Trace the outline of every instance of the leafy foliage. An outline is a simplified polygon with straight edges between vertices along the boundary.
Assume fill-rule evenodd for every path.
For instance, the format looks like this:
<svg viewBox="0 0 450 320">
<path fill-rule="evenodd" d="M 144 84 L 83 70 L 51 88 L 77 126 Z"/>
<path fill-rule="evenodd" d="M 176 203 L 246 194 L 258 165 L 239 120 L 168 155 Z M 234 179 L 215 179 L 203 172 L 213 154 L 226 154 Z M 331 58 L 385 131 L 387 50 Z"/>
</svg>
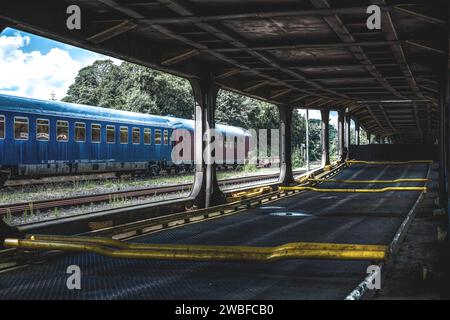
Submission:
<svg viewBox="0 0 450 320">
<path fill-rule="evenodd" d="M 97 60 L 92 64 L 80 70 L 63 101 L 158 115 L 170 115 L 182 118 L 192 119 L 194 101 L 191 86 L 187 80 L 141 66 L 126 62 L 116 65 L 110 60 Z M 277 129 L 279 125 L 279 119 L 278 108 L 271 104 L 240 95 L 229 91 L 220 90 L 217 98 L 216 121 L 220 123 L 250 129 Z M 295 111 L 293 117 L 293 134 L 292 138 L 293 150 L 293 158 L 296 165 L 302 165 L 304 156 L 301 146 L 305 144 L 305 118 Z M 312 161 L 321 159 L 320 121 L 312 118 L 309 122 L 310 128 L 310 157 Z M 336 129 L 330 125 L 330 147 L 332 152 L 337 151 L 336 140 Z"/>
</svg>

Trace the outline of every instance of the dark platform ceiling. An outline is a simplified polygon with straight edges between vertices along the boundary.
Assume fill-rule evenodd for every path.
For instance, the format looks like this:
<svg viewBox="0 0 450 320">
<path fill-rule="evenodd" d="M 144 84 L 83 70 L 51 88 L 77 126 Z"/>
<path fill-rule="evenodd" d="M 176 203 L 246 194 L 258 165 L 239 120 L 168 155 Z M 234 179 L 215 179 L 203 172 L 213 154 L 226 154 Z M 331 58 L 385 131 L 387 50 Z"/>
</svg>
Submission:
<svg viewBox="0 0 450 320">
<path fill-rule="evenodd" d="M 221 87 L 281 105 L 290 104 L 303 108 L 349 109 L 363 128 L 373 134 L 392 137 L 398 142 L 434 141 L 437 133 L 437 106 L 439 74 L 445 69 L 448 53 L 447 8 L 438 1 L 340 0 L 132 0 L 63 0 L 45 1 L 5 0 L 0 2 L 0 23 L 92 50 L 189 78 L 211 75 Z M 66 7 L 72 4 L 78 4 L 82 10 L 82 29 L 73 31 L 66 29 Z M 369 30 L 366 26 L 366 7 L 372 3 L 382 7 L 382 30 Z"/>
</svg>

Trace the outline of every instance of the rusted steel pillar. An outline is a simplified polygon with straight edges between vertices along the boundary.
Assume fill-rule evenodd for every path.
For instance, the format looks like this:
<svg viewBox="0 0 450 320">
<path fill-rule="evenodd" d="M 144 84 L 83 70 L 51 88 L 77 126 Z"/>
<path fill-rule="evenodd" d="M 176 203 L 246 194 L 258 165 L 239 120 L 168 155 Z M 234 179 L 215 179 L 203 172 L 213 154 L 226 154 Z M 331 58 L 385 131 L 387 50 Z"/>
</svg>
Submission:
<svg viewBox="0 0 450 320">
<path fill-rule="evenodd" d="M 292 122 L 293 106 L 278 106 L 280 118 L 280 146 L 279 144 L 280 152 L 280 170 L 279 183 L 283 185 L 288 185 L 294 181 L 292 170 L 292 148 L 291 144 L 292 132 Z"/>
<path fill-rule="evenodd" d="M 439 197 L 441 208 L 445 208 L 447 215 L 447 241 L 450 241 L 450 211 L 449 213 L 450 205 L 449 200 L 450 178 L 450 137 L 449 139 L 450 131 L 450 96 L 449 87 L 450 83 L 449 74 L 449 57 L 450 15 L 450 5 L 447 6 L 447 16 L 446 31 L 444 35 L 443 44 L 446 48 L 445 53 L 442 57 L 442 72 L 439 87 L 439 115 L 440 113 L 439 122 L 440 127 L 439 138 L 439 146 L 441 150 L 441 140 L 443 146 L 442 150 L 439 154 L 442 161 L 442 165 L 440 165 L 439 177 L 440 191 Z M 445 180 L 441 182 L 441 166 Z M 441 191 L 442 195 L 443 199 L 441 199 Z"/>
<path fill-rule="evenodd" d="M 210 143 L 213 137 L 208 133 L 210 129 L 215 129 L 215 110 L 218 91 L 219 87 L 213 83 L 211 77 L 205 76 L 204 78 L 190 80 L 193 90 L 195 101 L 195 131 L 193 140 L 194 142 L 194 154 L 195 174 L 194 183 L 190 196 L 194 198 L 196 206 L 200 208 L 213 206 L 225 202 L 225 197 L 218 185 L 216 173 L 216 163 L 212 161 L 213 155 Z"/>
<path fill-rule="evenodd" d="M 339 154 L 342 156 L 345 145 L 344 139 L 345 141 L 344 122 L 344 116 L 345 114 L 343 110 L 339 110 L 341 111 L 338 111 L 338 142 Z"/>
<path fill-rule="evenodd" d="M 356 145 L 360 145 L 360 126 L 358 120 L 355 119 L 354 121 L 355 123 L 355 143 Z"/>
<path fill-rule="evenodd" d="M 344 124 L 345 129 L 344 130 L 345 134 L 344 143 L 345 147 L 347 150 L 347 160 L 349 156 L 349 151 L 351 140 L 351 132 L 350 128 L 351 122 L 351 115 L 348 109 L 346 109 L 345 114 L 345 126 Z"/>
<path fill-rule="evenodd" d="M 366 131 L 367 139 L 369 145 L 371 142 L 371 133 L 370 133 Z"/>
<path fill-rule="evenodd" d="M 329 117 L 330 111 L 328 110 L 321 110 L 321 135 L 322 157 L 322 166 L 329 165 L 330 163 L 330 158 L 329 137 Z"/>
<path fill-rule="evenodd" d="M 447 72 L 443 72 L 440 78 L 439 85 L 439 97 L 438 101 L 439 113 L 439 136 L 438 140 L 439 156 L 439 204 L 441 208 L 448 208 L 448 195 L 447 178 L 448 170 L 447 157 L 448 147 L 446 144 L 446 135 L 448 132 L 448 122 L 446 118 L 448 113 L 447 110 L 448 106 L 446 103 L 446 97 L 448 89 L 448 76 Z"/>
</svg>

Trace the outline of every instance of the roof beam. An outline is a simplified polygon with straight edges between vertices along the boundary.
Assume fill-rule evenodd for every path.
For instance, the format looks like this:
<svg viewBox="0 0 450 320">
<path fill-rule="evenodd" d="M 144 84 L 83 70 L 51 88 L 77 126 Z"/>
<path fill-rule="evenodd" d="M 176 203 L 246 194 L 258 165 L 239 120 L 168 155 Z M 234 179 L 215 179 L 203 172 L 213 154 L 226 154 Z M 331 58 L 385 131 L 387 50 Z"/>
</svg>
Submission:
<svg viewBox="0 0 450 320">
<path fill-rule="evenodd" d="M 434 24 L 440 26 L 445 26 L 447 21 L 432 17 L 419 12 L 408 9 L 406 9 L 400 5 L 398 5 L 393 7 L 393 10 L 401 13 L 406 14 L 415 18 L 418 20 L 423 21 Z"/>
<path fill-rule="evenodd" d="M 310 80 L 297 72 L 287 69 L 282 66 L 273 58 L 268 55 L 261 54 L 252 49 L 236 34 L 222 26 L 218 25 L 212 25 L 201 22 L 194 25 L 229 43 L 237 47 L 239 51 L 243 51 L 248 53 L 263 62 L 293 77 L 308 83 L 310 85 L 344 99 L 351 99 L 347 96 L 335 91 L 329 90 Z M 157 0 L 163 4 L 164 4 L 177 13 L 183 16 L 189 16 L 195 13 L 183 3 L 183 4 L 175 0 Z M 208 50 L 209 54 L 214 51 L 209 48 L 203 48 Z M 285 81 L 278 80 L 278 82 L 288 85 Z M 159 26 L 157 29 L 161 30 L 162 26 Z M 297 90 L 297 86 L 291 89 Z"/>
<path fill-rule="evenodd" d="M 409 41 L 418 41 L 416 40 L 388 40 L 384 41 L 371 41 L 357 42 L 347 43 L 343 42 L 333 43 L 319 43 L 315 42 L 311 43 L 306 43 L 302 40 L 302 44 L 277 44 L 261 45 L 253 46 L 247 45 L 246 48 L 252 50 L 258 51 L 277 50 L 297 50 L 306 49 L 329 48 L 337 48 L 359 46 L 357 47 L 368 46 L 377 46 L 399 44 L 405 44 Z M 228 52 L 241 52 L 242 48 L 238 47 L 234 48 L 230 47 L 224 48 L 210 48 L 212 51 L 225 53 Z"/>
<path fill-rule="evenodd" d="M 98 44 L 105 41 L 124 33 L 137 27 L 137 24 L 129 20 L 126 20 L 114 26 L 96 34 L 89 37 L 86 40 L 95 44 Z"/>
<path fill-rule="evenodd" d="M 382 22 L 383 26 L 382 30 L 385 35 L 387 40 L 393 42 L 390 46 L 392 52 L 403 74 L 406 78 L 409 85 L 418 98 L 424 98 L 424 97 L 417 84 L 412 73 L 405 56 L 401 43 L 394 43 L 394 42 L 398 40 L 398 35 L 389 12 L 384 12 L 382 15 Z M 373 0 L 372 3 L 378 5 L 385 5 L 385 0 Z"/>
<path fill-rule="evenodd" d="M 172 55 L 170 57 L 166 57 L 165 59 L 161 61 L 161 65 L 166 66 L 172 65 L 191 58 L 200 54 L 201 53 L 197 50 L 193 49 L 191 50 L 183 51 L 183 52 Z"/>
<path fill-rule="evenodd" d="M 386 112 L 383 106 L 381 105 L 379 105 L 379 107 L 390 128 L 395 132 L 397 132 L 397 130 L 394 126 Z"/>
<path fill-rule="evenodd" d="M 253 19 L 275 18 L 286 17 L 297 17 L 320 16 L 326 16 L 334 14 L 366 14 L 367 7 L 344 7 L 340 8 L 318 9 L 281 10 L 263 11 L 248 12 L 214 15 L 207 15 L 199 16 L 189 15 L 190 11 L 183 8 L 187 4 L 179 5 L 175 5 L 165 0 L 161 0 L 160 2 L 170 7 L 174 11 L 181 10 L 187 15 L 178 17 L 144 18 L 145 17 L 136 18 L 136 21 L 141 23 L 163 25 L 185 24 L 219 22 L 232 20 Z M 384 6 L 380 8 L 384 11 L 388 11 L 392 10 L 392 6 Z M 98 0 L 105 3 L 112 2 L 108 0 Z M 102 22 L 106 20 L 96 20 L 96 22 Z"/>
<path fill-rule="evenodd" d="M 290 89 L 286 89 L 282 90 L 279 90 L 272 93 L 268 98 L 270 100 L 272 100 L 278 98 L 287 94 L 293 90 Z"/>
<path fill-rule="evenodd" d="M 362 63 L 370 74 L 384 87 L 393 95 L 399 98 L 404 99 L 403 95 L 393 88 L 391 86 L 388 81 L 386 81 L 382 75 L 372 63 L 362 49 L 362 48 L 355 45 L 350 47 L 349 48 L 350 53 L 358 60 Z M 341 20 L 337 15 L 325 16 L 324 19 L 332 29 L 343 42 L 350 43 L 356 43 L 353 37 L 347 28 Z M 309 0 L 316 8 L 331 8 L 331 6 L 328 2 L 328 0 Z"/>
</svg>

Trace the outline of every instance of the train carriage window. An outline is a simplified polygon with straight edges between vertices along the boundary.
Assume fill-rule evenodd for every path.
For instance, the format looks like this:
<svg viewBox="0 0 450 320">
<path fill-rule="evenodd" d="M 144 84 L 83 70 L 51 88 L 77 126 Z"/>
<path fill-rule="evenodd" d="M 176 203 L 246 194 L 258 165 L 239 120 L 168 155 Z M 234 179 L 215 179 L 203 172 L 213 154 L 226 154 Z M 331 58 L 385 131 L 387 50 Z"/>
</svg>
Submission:
<svg viewBox="0 0 450 320">
<path fill-rule="evenodd" d="M 100 143 L 101 141 L 101 125 L 99 124 L 92 124 L 91 127 L 91 141 L 94 143 Z"/>
<path fill-rule="evenodd" d="M 128 144 L 129 139 L 128 138 L 128 127 L 120 127 L 120 143 L 123 144 Z"/>
<path fill-rule="evenodd" d="M 5 137 L 5 118 L 4 116 L 0 116 L 0 139 L 4 139 Z"/>
<path fill-rule="evenodd" d="M 49 120 L 45 119 L 37 119 L 36 122 L 36 140 L 41 141 L 49 141 L 50 139 L 50 124 Z"/>
<path fill-rule="evenodd" d="M 59 142 L 67 142 L 69 139 L 69 125 L 67 121 L 63 121 L 59 120 L 57 122 L 56 130 L 57 128 L 56 135 L 56 140 Z"/>
<path fill-rule="evenodd" d="M 145 128 L 144 131 L 144 144 L 149 145 L 151 144 L 151 129 L 149 128 Z"/>
<path fill-rule="evenodd" d="M 159 144 L 160 146 L 161 142 L 161 130 L 157 129 L 155 131 L 155 144 Z"/>
<path fill-rule="evenodd" d="M 140 144 L 140 128 L 133 128 L 132 131 L 132 143 L 135 144 Z"/>
<path fill-rule="evenodd" d="M 167 145 L 169 143 L 168 130 L 166 130 L 168 129 L 164 130 L 164 145 Z"/>
<path fill-rule="evenodd" d="M 78 142 L 86 142 L 86 124 L 84 123 L 79 122 L 75 122 L 75 141 Z"/>
<path fill-rule="evenodd" d="M 29 122 L 28 118 L 22 117 L 15 117 L 14 120 L 14 135 L 16 140 L 28 140 L 29 138 Z"/>
<path fill-rule="evenodd" d="M 106 127 L 107 139 L 107 143 L 115 143 L 115 126 L 111 125 L 107 125 Z"/>
</svg>

